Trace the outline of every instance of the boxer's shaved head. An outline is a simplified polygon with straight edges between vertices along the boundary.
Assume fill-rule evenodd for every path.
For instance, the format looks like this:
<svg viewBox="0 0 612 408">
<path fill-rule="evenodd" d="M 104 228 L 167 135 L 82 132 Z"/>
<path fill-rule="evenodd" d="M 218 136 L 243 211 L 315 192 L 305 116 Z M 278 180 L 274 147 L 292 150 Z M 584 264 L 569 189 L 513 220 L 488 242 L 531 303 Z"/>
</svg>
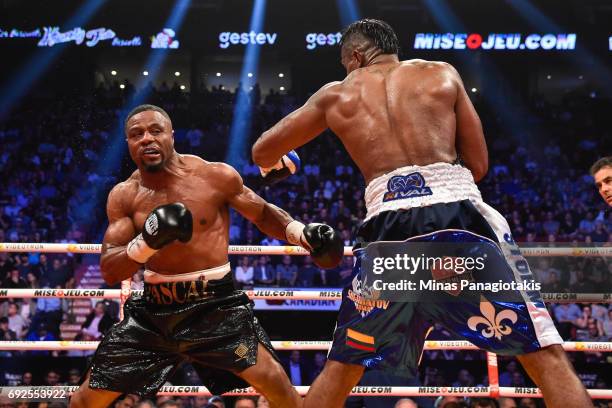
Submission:
<svg viewBox="0 0 612 408">
<path fill-rule="evenodd" d="M 162 108 L 155 105 L 149 104 L 143 104 L 138 106 L 137 106 L 130 111 L 126 117 L 124 123 L 124 129 L 128 130 L 127 129 L 127 125 L 130 118 L 139 113 L 146 111 L 153 111 L 158 112 L 164 116 L 172 126 L 172 122 L 168 113 Z"/>
<path fill-rule="evenodd" d="M 399 50 L 399 43 L 396 35 L 392 27 L 387 23 L 381 20 L 371 19 L 362 19 L 352 23 L 343 31 L 341 41 L 341 47 L 344 52 L 351 52 L 355 49 L 366 49 L 374 47 L 378 49 L 383 54 L 398 54 Z"/>
</svg>

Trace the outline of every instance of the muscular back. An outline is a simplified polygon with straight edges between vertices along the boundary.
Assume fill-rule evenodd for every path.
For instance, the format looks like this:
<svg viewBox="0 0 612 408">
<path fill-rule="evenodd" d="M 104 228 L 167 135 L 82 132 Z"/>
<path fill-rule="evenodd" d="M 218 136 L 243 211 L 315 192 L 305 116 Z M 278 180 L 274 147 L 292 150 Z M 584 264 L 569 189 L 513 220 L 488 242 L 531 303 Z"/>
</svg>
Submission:
<svg viewBox="0 0 612 408">
<path fill-rule="evenodd" d="M 330 99 L 335 98 L 336 102 L 330 104 L 326 112 L 326 120 L 329 127 L 336 133 L 367 180 L 406 165 L 423 165 L 435 162 L 451 162 L 456 159 L 455 138 L 456 121 L 454 108 L 458 93 L 458 84 L 450 74 L 446 64 L 416 60 L 397 63 L 374 65 L 354 71 L 344 81 L 330 87 Z"/>
<path fill-rule="evenodd" d="M 328 127 L 338 136 L 361 171 L 367 182 L 380 175 L 406 165 L 423 165 L 439 162 L 454 162 L 459 155 L 464 163 L 472 172 L 477 181 L 485 175 L 488 167 L 487 151 L 481 124 L 456 70 L 450 64 L 420 60 L 398 61 L 393 57 L 384 62 L 375 63 L 352 71 L 344 81 L 327 84 L 311 97 L 306 104 L 290 114 L 261 136 L 253 147 L 253 159 L 259 166 L 270 167 L 285 153 L 310 141 Z"/>
</svg>

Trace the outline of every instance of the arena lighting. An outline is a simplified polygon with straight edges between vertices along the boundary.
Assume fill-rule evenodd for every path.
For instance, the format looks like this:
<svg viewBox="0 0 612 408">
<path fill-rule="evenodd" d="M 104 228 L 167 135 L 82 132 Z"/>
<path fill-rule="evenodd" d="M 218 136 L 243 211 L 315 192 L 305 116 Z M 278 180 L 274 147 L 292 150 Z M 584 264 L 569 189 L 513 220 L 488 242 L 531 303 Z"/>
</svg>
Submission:
<svg viewBox="0 0 612 408">
<path fill-rule="evenodd" d="M 505 127 L 514 137 L 527 135 L 527 120 L 531 115 L 518 96 L 510 88 L 501 90 L 499 82 L 503 81 L 504 77 L 487 55 L 481 55 L 480 65 L 475 58 L 466 53 L 458 53 L 456 54 L 468 71 L 479 76 L 481 88 L 487 91 L 479 93 L 485 101 L 500 118 Z M 423 0 L 424 4 L 439 27 L 446 32 L 469 32 L 449 6 L 445 0 Z"/>
<path fill-rule="evenodd" d="M 345 27 L 351 23 L 361 18 L 361 14 L 356 0 L 336 0 L 337 9 L 340 15 L 340 21 L 343 27 Z"/>
<path fill-rule="evenodd" d="M 230 133 L 228 148 L 225 161 L 234 167 L 238 167 L 247 160 L 248 142 L 251 130 L 252 108 L 250 99 L 244 90 L 239 90 L 236 99 Z M 245 45 L 245 49 L 242 67 L 240 77 L 240 83 L 244 86 L 248 82 L 249 74 L 256 76 L 258 69 L 261 46 L 256 44 L 249 43 Z M 266 0 L 254 0 L 250 22 L 249 31 L 262 32 L 265 18 Z"/>
<path fill-rule="evenodd" d="M 177 78 L 178 77 L 182 74 L 178 71 L 175 71 L 174 74 Z"/>
<path fill-rule="evenodd" d="M 136 106 L 146 102 L 150 91 L 148 85 L 155 81 L 166 58 L 171 49 L 163 48 L 151 49 L 142 71 L 149 73 L 139 78 L 135 86 L 136 92 L 132 93 L 117 118 L 117 122 L 111 134 L 111 138 L 100 156 L 99 166 L 95 171 L 99 176 L 116 176 L 120 170 L 120 166 L 127 151 L 125 143 L 124 120 L 128 112 Z M 174 5 L 164 26 L 173 30 L 178 33 L 192 0 L 177 0 Z M 80 208 L 76 217 L 86 223 L 91 216 L 94 207 L 104 205 L 100 203 L 106 200 L 106 190 L 100 188 L 87 203 Z"/>
<path fill-rule="evenodd" d="M 149 74 L 149 72 L 145 70 L 145 72 L 144 70 L 142 74 L 145 76 L 148 76 Z"/>
<path fill-rule="evenodd" d="M 471 92 L 474 93 L 476 93 L 478 91 L 477 88 L 473 87 L 472 89 L 471 87 Z"/>
<path fill-rule="evenodd" d="M 609 95 L 612 95 L 612 72 L 605 63 L 588 51 L 583 47 L 576 47 L 575 53 L 565 55 L 568 60 L 580 68 L 584 72 L 593 72 L 592 77 L 596 79 L 599 85 L 603 87 Z M 513 0 L 506 3 L 514 8 L 520 15 L 534 27 L 538 29 L 542 29 L 548 32 L 564 32 L 563 28 L 546 15 L 528 0 Z"/>
<path fill-rule="evenodd" d="M 220 77 L 223 75 L 219 72 L 217 72 L 216 75 L 216 77 Z"/>
<path fill-rule="evenodd" d="M 0 121 L 9 115 L 10 111 L 30 89 L 40 77 L 67 46 L 66 44 L 58 44 L 57 46 L 41 49 L 37 49 L 31 58 L 17 70 L 17 74 L 6 81 L 0 89 Z M 61 27 L 65 29 L 82 26 L 86 24 L 107 0 L 87 0 L 64 23 Z"/>
<path fill-rule="evenodd" d="M 284 73 L 280 73 L 279 72 L 278 77 L 283 78 L 284 77 Z"/>
<path fill-rule="evenodd" d="M 284 85 L 283 87 L 282 85 L 279 89 L 281 90 L 279 91 L 284 91 L 285 89 Z"/>
<path fill-rule="evenodd" d="M 125 89 L 125 85 L 123 84 L 121 84 L 119 85 L 120 89 Z"/>
<path fill-rule="evenodd" d="M 111 72 L 110 72 L 112 76 L 116 76 L 117 75 L 117 71 L 115 70 L 111 70 Z"/>
<path fill-rule="evenodd" d="M 253 73 L 250 72 L 246 75 L 250 78 L 253 77 Z"/>
<path fill-rule="evenodd" d="M 180 89 L 183 90 L 187 89 L 186 88 L 186 86 L 184 85 L 180 85 Z"/>
</svg>

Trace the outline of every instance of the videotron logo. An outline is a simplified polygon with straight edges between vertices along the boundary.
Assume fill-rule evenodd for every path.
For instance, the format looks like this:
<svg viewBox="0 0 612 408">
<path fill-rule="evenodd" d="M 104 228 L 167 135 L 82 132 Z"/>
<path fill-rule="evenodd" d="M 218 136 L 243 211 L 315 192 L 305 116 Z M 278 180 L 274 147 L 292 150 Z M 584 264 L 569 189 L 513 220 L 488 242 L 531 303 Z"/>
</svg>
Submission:
<svg viewBox="0 0 612 408">
<path fill-rule="evenodd" d="M 532 34 L 524 35 L 520 33 L 493 33 L 486 35 L 475 33 L 416 33 L 414 43 L 414 49 L 480 50 L 522 50 L 526 51 L 541 50 L 574 50 L 576 47 L 577 35 L 573 33 L 545 34 Z"/>
</svg>

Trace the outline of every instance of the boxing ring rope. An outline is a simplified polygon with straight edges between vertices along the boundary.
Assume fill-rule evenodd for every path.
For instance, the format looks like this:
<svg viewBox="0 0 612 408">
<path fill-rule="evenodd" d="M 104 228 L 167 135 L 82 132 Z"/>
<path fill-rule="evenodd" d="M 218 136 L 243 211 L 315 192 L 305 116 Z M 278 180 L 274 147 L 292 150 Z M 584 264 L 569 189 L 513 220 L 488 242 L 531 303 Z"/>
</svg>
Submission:
<svg viewBox="0 0 612 408">
<path fill-rule="evenodd" d="M 458 387 L 448 386 L 355 386 L 350 393 L 349 396 L 412 397 L 428 397 L 449 396 L 472 397 L 492 397 L 492 387 L 486 386 Z M 16 386 L 14 387 L 5 387 L 9 398 L 24 398 L 27 392 L 50 393 L 54 391 L 64 390 L 68 395 L 78 390 L 79 386 Z M 202 386 L 162 386 L 156 396 L 205 396 L 209 397 L 213 395 L 206 387 Z M 522 398 L 520 397 L 543 398 L 539 388 L 522 387 L 499 387 L 498 397 Z M 592 399 L 612 399 L 612 389 L 588 389 L 587 391 Z M 250 387 L 241 389 L 236 389 L 223 394 L 223 396 L 255 396 L 260 395 L 257 391 Z M 293 386 L 299 394 L 303 396 L 307 394 L 310 386 Z M 11 390 L 15 396 L 11 397 Z"/>
<path fill-rule="evenodd" d="M 120 299 L 131 294 L 142 295 L 143 290 L 133 290 L 124 287 L 123 289 L 4 289 L 0 288 L 0 298 L 53 298 L 57 297 L 69 299 L 76 299 L 81 298 Z M 342 290 L 335 288 L 316 290 L 295 290 L 270 287 L 244 291 L 252 300 L 341 300 Z M 558 303 L 612 303 L 612 293 L 541 293 L 543 300 L 547 302 Z"/>
<path fill-rule="evenodd" d="M 25 252 L 60 253 L 99 254 L 101 251 L 101 244 L 56 243 L 0 243 L 0 252 Z M 612 257 L 612 246 L 604 247 L 524 247 L 520 248 L 522 255 L 528 257 L 558 257 L 562 256 L 579 257 Z M 229 245 L 228 253 L 231 255 L 309 255 L 308 251 L 298 246 L 268 246 L 246 245 Z M 344 256 L 353 256 L 352 247 L 345 247 L 344 252 Z"/>
<path fill-rule="evenodd" d="M 100 342 L 96 341 L 27 341 L 13 340 L 11 341 L 0 341 L 0 351 L 28 351 L 33 350 L 56 351 L 79 350 L 95 350 Z M 282 341 L 271 341 L 275 350 L 286 351 L 294 350 L 307 351 L 328 351 L 331 346 L 331 341 L 297 341 L 286 340 Z M 564 350 L 570 352 L 612 352 L 612 342 L 568 342 L 563 343 Z M 439 341 L 433 340 L 426 340 L 424 350 L 480 350 L 478 347 L 467 341 L 457 340 L 458 341 L 450 340 Z"/>
<path fill-rule="evenodd" d="M 488 373 L 490 386 L 476 387 L 428 387 L 356 386 L 349 395 L 358 396 L 437 396 L 512 397 L 527 397 L 542 398 L 538 388 L 506 387 L 499 387 L 498 358 L 494 353 L 486 352 Z M 143 291 L 131 291 L 130 280 L 124 280 L 120 289 L 0 289 L 0 298 L 36 298 L 43 297 L 120 299 L 121 306 L 120 313 L 123 318 L 123 304 L 132 293 L 137 294 Z M 275 288 L 261 288 L 245 291 L 251 299 L 316 300 L 340 300 L 342 291 L 338 289 L 298 291 Z M 101 250 L 101 244 L 89 244 L 13 243 L 0 243 L 0 252 L 33 252 L 99 254 Z M 83 350 L 95 350 L 99 342 L 85 341 L 0 341 L 0 350 L 10 351 L 45 350 L 50 351 Z M 557 257 L 561 256 L 582 257 L 612 257 L 612 246 L 610 247 L 561 247 L 555 248 L 543 247 L 521 248 L 522 255 L 530 257 Z M 256 246 L 230 245 L 228 253 L 232 255 L 308 255 L 308 251 L 296 246 Z M 569 302 L 599 302 L 612 303 L 612 294 L 547 293 L 543 295 L 544 300 L 560 303 Z M 328 341 L 273 341 L 273 347 L 278 350 L 328 350 L 332 343 Z M 563 347 L 566 351 L 577 352 L 612 352 L 612 342 L 565 342 Z M 163 386 L 157 395 L 199 396 L 211 396 L 210 392 L 203 386 Z M 480 350 L 467 341 L 426 341 L 424 350 Z M 612 389 L 587 390 L 593 399 L 612 399 Z M 36 387 L 12 387 L 13 389 L 36 390 L 44 390 L 63 389 L 73 393 L 79 387 Z M 251 387 L 232 391 L 223 395 L 231 396 L 244 395 L 259 395 Z M 300 395 L 305 395 L 310 387 L 297 385 L 296 389 Z M 344 256 L 352 256 L 352 247 L 345 247 Z"/>
</svg>

